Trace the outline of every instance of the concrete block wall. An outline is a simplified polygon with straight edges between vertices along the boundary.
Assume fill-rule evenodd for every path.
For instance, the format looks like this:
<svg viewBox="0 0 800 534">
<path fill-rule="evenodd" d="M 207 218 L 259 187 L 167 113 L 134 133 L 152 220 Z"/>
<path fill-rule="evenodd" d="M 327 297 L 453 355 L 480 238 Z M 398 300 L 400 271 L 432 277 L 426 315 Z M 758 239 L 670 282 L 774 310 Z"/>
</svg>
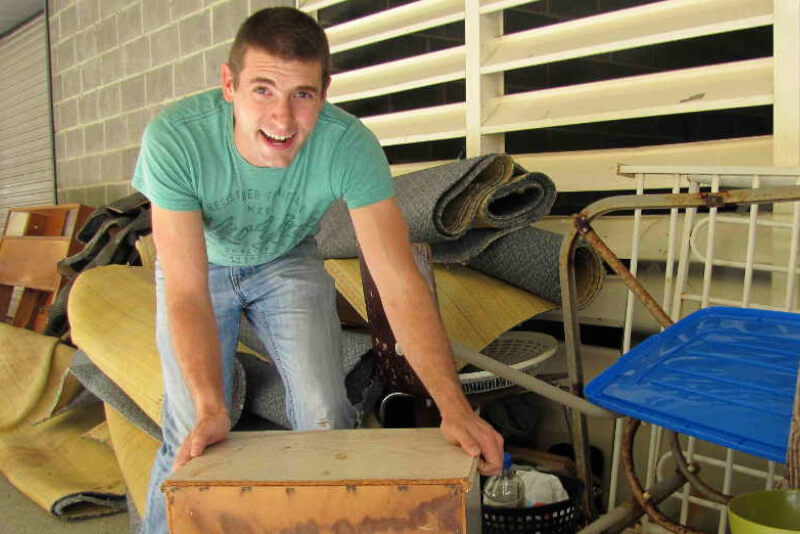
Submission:
<svg viewBox="0 0 800 534">
<path fill-rule="evenodd" d="M 100 206 L 132 193 L 130 182 L 139 150 L 141 136 L 147 123 L 168 104 L 183 97 L 219 86 L 219 65 L 225 61 L 236 30 L 247 15 L 264 7 L 295 4 L 292 0 L 48 0 L 49 9 L 57 175 L 59 203 L 78 202 L 92 206 Z"/>
</svg>

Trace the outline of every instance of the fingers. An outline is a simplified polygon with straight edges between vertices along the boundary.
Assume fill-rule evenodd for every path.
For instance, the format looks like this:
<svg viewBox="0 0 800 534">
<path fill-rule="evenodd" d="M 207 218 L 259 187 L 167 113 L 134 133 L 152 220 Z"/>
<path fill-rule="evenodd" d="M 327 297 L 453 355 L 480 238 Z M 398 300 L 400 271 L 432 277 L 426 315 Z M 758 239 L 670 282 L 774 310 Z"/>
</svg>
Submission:
<svg viewBox="0 0 800 534">
<path fill-rule="evenodd" d="M 442 431 L 448 441 L 459 445 L 466 454 L 472 457 L 479 457 L 478 468 L 481 474 L 490 475 L 499 473 L 502 467 L 503 449 L 503 438 L 485 421 L 473 413 L 470 417 L 457 421 L 445 424 L 443 420 Z"/>
<path fill-rule="evenodd" d="M 499 473 L 502 467 L 503 451 L 503 437 L 498 433 L 485 421 L 481 420 L 481 422 L 485 427 L 479 438 L 482 458 L 478 466 L 479 470 L 483 474 L 495 474 Z"/>
<path fill-rule="evenodd" d="M 191 449 L 193 435 L 194 434 L 190 433 L 181 445 L 175 457 L 172 468 L 173 473 L 175 471 L 184 465 L 192 458 Z"/>
</svg>

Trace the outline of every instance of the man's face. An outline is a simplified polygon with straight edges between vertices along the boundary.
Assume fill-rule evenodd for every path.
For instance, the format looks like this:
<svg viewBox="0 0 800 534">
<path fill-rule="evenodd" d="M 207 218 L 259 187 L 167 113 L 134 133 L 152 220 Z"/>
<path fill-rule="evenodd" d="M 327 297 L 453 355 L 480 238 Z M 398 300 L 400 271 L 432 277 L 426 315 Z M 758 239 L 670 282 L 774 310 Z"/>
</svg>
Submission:
<svg viewBox="0 0 800 534">
<path fill-rule="evenodd" d="M 250 48 L 245 52 L 242 70 L 239 74 L 238 84 L 235 88 L 233 75 L 228 65 L 223 63 L 221 71 L 223 94 L 226 100 L 233 103 L 235 144 L 241 156 L 254 166 L 280 168 L 289 166 L 300 149 L 312 132 L 324 103 L 326 88 L 322 84 L 322 68 L 318 61 L 307 62 L 282 59 L 259 49 Z"/>
</svg>

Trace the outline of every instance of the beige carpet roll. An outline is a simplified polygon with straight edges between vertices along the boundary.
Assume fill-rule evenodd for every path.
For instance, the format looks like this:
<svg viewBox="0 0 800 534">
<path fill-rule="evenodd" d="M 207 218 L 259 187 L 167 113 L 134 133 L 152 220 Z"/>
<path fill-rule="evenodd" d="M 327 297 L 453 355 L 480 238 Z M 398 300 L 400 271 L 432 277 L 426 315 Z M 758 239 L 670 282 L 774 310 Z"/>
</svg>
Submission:
<svg viewBox="0 0 800 534">
<path fill-rule="evenodd" d="M 58 342 L 57 338 L 44 336 L 29 330 L 13 327 L 0 321 L 0 339 L 2 339 L 2 353 L 0 353 L 0 389 L 3 393 L 3 400 L 0 404 L 0 431 L 12 428 L 25 419 L 40 401 L 48 380 L 54 348 Z"/>
<path fill-rule="evenodd" d="M 115 382 L 148 417 L 160 425 L 163 400 L 163 383 L 158 351 L 155 340 L 155 295 L 152 271 L 142 268 L 114 265 L 109 265 L 88 270 L 77 277 L 70 294 L 68 309 L 73 341 L 105 375 Z"/>
<path fill-rule="evenodd" d="M 146 502 L 146 495 L 150 472 L 160 443 L 128 421 L 125 417 L 109 405 L 105 404 L 106 417 L 112 446 L 116 454 L 117 460 L 129 494 L 135 506 L 140 517 L 144 517 Z"/>
<path fill-rule="evenodd" d="M 0 470 L 17 489 L 47 511 L 67 519 L 78 519 L 115 513 L 124 510 L 124 489 L 121 475 L 112 450 L 107 445 L 82 438 L 84 434 L 102 422 L 104 416 L 101 405 L 97 403 L 68 411 L 52 418 L 47 417 L 63 389 L 64 377 L 75 349 L 60 344 L 52 345 L 46 357 L 48 370 L 39 396 L 28 410 L 29 402 L 14 404 L 27 412 L 17 425 L 0 432 Z M 53 339 L 21 329 L 0 324 L 0 359 L 6 369 L 12 368 L 8 361 L 27 359 L 28 355 L 15 351 L 19 349 L 28 350 L 35 345 L 48 349 Z M 32 340 L 31 335 L 43 338 L 38 341 Z M 21 338 L 28 341 L 21 344 L 16 342 Z M 40 361 L 37 369 L 43 368 Z"/>
<path fill-rule="evenodd" d="M 440 312 L 449 338 L 473 350 L 481 350 L 503 333 L 532 317 L 556 308 L 557 305 L 516 287 L 463 266 L 454 265 L 444 266 L 435 264 L 434 269 Z M 362 318 L 366 318 L 366 312 L 358 259 L 326 260 L 325 265 L 328 272 L 334 279 L 337 289 Z M 463 363 L 458 361 L 458 368 L 463 367 Z"/>
</svg>

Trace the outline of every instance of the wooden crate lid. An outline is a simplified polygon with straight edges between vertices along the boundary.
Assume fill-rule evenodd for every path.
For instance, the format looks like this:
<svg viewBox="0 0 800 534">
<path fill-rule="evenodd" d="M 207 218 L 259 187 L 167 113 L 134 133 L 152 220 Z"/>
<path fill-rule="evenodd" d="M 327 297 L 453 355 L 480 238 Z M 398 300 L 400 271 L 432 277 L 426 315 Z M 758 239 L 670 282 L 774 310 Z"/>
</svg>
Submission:
<svg viewBox="0 0 800 534">
<path fill-rule="evenodd" d="M 365 429 L 310 432 L 233 432 L 228 440 L 207 450 L 203 456 L 194 459 L 173 474 L 165 481 L 164 486 L 253 485 L 277 486 L 292 485 L 351 485 L 456 483 L 468 486 L 475 472 L 477 461 L 463 453 L 460 448 L 445 441 L 438 428 L 418 429 Z"/>
</svg>

